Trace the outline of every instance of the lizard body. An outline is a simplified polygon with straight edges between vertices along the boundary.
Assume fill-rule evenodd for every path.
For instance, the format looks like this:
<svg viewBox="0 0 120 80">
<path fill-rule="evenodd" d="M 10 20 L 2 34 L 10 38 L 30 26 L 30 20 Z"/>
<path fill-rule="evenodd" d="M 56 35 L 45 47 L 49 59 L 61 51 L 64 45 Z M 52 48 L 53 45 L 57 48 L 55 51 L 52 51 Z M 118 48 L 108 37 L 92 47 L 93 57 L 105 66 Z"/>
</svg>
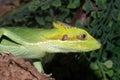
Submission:
<svg viewBox="0 0 120 80">
<path fill-rule="evenodd" d="M 86 52 L 100 48 L 100 43 L 95 39 L 87 32 L 85 30 L 73 27 L 70 27 L 69 25 L 59 22 L 55 22 L 53 23 L 54 27 L 53 29 L 39 29 L 29 28 L 11 27 L 1 28 L 0 31 L 0 35 L 1 39 L 0 44 L 0 51 L 3 52 L 9 52 L 18 57 L 27 58 L 38 58 L 42 57 L 47 53 L 55 53 L 62 52 L 60 53 L 77 52 Z"/>
</svg>

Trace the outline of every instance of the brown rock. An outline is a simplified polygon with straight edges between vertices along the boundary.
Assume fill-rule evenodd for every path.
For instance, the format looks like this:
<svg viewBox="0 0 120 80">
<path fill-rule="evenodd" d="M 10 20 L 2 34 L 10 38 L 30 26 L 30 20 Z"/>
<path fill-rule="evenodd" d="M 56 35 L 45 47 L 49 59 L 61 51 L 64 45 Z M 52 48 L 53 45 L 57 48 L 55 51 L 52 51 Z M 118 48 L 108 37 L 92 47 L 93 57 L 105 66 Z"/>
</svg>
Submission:
<svg viewBox="0 0 120 80">
<path fill-rule="evenodd" d="M 10 54 L 0 54 L 0 80 L 56 80 L 52 78 L 48 75 L 40 73 L 28 62 L 23 60 L 24 59 L 17 58 L 13 56 Z"/>
</svg>

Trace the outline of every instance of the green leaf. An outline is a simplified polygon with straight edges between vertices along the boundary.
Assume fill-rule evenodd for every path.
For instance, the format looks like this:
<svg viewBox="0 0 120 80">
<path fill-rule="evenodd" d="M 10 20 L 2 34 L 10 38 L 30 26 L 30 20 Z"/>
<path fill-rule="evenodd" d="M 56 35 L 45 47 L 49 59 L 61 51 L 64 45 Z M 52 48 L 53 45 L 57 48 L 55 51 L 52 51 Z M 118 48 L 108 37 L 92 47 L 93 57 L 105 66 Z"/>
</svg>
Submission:
<svg viewBox="0 0 120 80">
<path fill-rule="evenodd" d="M 97 18 L 96 15 L 96 11 L 92 11 L 91 14 L 92 17 Z"/>
<path fill-rule="evenodd" d="M 48 16 L 47 17 L 46 15 L 45 20 L 51 22 L 53 20 L 52 17 Z"/>
<path fill-rule="evenodd" d="M 115 49 L 115 45 L 109 42 L 107 42 L 107 46 L 106 49 L 107 51 L 111 51 Z"/>
<path fill-rule="evenodd" d="M 82 24 L 81 24 L 80 20 L 77 20 L 75 24 L 76 27 L 83 28 Z"/>
<path fill-rule="evenodd" d="M 102 33 L 102 30 L 98 30 L 97 33 L 99 37 Z"/>
<path fill-rule="evenodd" d="M 118 9 L 120 10 L 120 0 L 115 0 L 115 4 Z"/>
<path fill-rule="evenodd" d="M 28 7 L 30 11 L 34 12 L 38 7 L 34 5 L 32 5 Z"/>
<path fill-rule="evenodd" d="M 117 71 L 120 76 L 120 69 Z"/>
<path fill-rule="evenodd" d="M 65 19 L 66 24 L 67 23 L 70 23 L 71 22 L 71 18 L 69 17 Z"/>
<path fill-rule="evenodd" d="M 90 64 L 90 68 L 93 70 L 98 70 L 99 68 L 97 64 L 98 63 L 93 62 Z"/>
<path fill-rule="evenodd" d="M 45 22 L 43 17 L 36 17 L 35 20 L 36 18 L 37 23 L 41 25 L 45 25 Z"/>
<path fill-rule="evenodd" d="M 103 8 L 105 8 L 106 4 L 106 0 L 96 0 L 96 5 L 98 5 L 98 7 L 102 9 Z"/>
<path fill-rule="evenodd" d="M 52 4 L 52 5 L 56 7 L 60 7 L 61 5 L 61 0 L 54 0 Z"/>
<path fill-rule="evenodd" d="M 106 72 L 109 77 L 112 77 L 114 73 L 113 70 L 109 70 Z"/>
<path fill-rule="evenodd" d="M 110 21 L 108 25 L 108 26 L 112 26 L 113 25 L 113 21 Z"/>
<path fill-rule="evenodd" d="M 67 8 L 71 8 L 72 9 L 76 8 L 76 5 L 73 3 L 69 3 L 67 7 Z"/>
<path fill-rule="evenodd" d="M 28 6 L 29 10 L 33 12 L 40 6 L 40 1 L 39 0 L 35 0 L 34 2 L 33 0 L 33 3 L 29 5 Z"/>
<path fill-rule="evenodd" d="M 120 22 L 120 11 L 118 15 L 118 19 Z"/>
<path fill-rule="evenodd" d="M 80 3 L 80 0 L 74 0 L 72 1 L 70 0 L 68 6 L 67 4 L 67 8 L 69 8 L 74 9 L 78 7 Z"/>
<path fill-rule="evenodd" d="M 112 18 L 117 21 L 119 18 L 119 14 L 120 10 L 119 12 L 117 9 L 114 9 L 112 13 L 110 14 L 112 14 Z"/>
<path fill-rule="evenodd" d="M 94 70 L 95 76 L 96 74 L 98 78 L 102 78 L 103 75 L 102 74 L 100 70 L 96 70 L 95 72 Z M 105 78 L 105 80 L 106 80 L 106 79 Z"/>
<path fill-rule="evenodd" d="M 61 13 L 60 11 L 58 18 L 56 19 L 62 21 L 65 20 L 65 18 L 69 15 L 70 11 L 69 9 L 61 8 Z"/>
<path fill-rule="evenodd" d="M 50 6 L 49 4 L 45 4 L 42 6 L 41 7 L 42 10 L 45 10 L 51 7 Z"/>
<path fill-rule="evenodd" d="M 115 43 L 119 46 L 120 46 L 120 39 L 118 39 L 118 41 L 117 39 Z"/>
<path fill-rule="evenodd" d="M 113 67 L 113 62 L 110 60 L 107 61 L 102 64 L 107 67 L 109 69 Z"/>
<path fill-rule="evenodd" d="M 90 0 L 86 0 L 86 2 L 83 7 L 83 8 L 86 12 L 87 13 L 92 9 Z"/>
</svg>

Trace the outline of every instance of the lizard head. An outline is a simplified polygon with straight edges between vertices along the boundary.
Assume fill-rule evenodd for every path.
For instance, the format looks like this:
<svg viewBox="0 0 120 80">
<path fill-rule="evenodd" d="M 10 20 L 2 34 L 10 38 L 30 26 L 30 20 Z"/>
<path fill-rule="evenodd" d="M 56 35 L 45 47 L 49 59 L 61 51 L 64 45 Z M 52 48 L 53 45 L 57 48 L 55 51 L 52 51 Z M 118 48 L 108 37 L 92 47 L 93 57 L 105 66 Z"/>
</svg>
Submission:
<svg viewBox="0 0 120 80">
<path fill-rule="evenodd" d="M 54 26 L 56 30 L 55 33 L 54 32 L 51 36 L 47 37 L 50 41 L 52 43 L 52 47 L 53 47 L 55 48 L 56 46 L 56 51 L 58 48 L 58 52 L 60 49 L 62 53 L 62 51 L 65 52 L 86 52 L 98 49 L 100 48 L 101 44 L 86 31 L 83 29 L 78 28 L 74 27 L 71 26 L 57 21 L 55 22 L 53 22 L 53 26 Z"/>
</svg>

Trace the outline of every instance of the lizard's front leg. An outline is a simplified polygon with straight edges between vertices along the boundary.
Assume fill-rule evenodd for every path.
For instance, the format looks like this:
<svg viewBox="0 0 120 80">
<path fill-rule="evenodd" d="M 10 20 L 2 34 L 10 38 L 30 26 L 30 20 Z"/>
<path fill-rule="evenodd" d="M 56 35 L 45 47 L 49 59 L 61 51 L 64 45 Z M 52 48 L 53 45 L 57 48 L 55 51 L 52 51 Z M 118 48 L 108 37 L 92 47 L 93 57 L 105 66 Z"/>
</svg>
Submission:
<svg viewBox="0 0 120 80">
<path fill-rule="evenodd" d="M 14 33 L 6 29 L 2 28 L 0 30 L 0 39 L 3 35 L 15 42 L 22 45 L 25 45 L 26 43 L 24 40 Z"/>
<path fill-rule="evenodd" d="M 37 62 L 33 62 L 34 67 L 40 72 L 42 72 L 40 73 L 44 72 L 42 63 L 40 62 L 42 61 L 35 61 Z"/>
</svg>

